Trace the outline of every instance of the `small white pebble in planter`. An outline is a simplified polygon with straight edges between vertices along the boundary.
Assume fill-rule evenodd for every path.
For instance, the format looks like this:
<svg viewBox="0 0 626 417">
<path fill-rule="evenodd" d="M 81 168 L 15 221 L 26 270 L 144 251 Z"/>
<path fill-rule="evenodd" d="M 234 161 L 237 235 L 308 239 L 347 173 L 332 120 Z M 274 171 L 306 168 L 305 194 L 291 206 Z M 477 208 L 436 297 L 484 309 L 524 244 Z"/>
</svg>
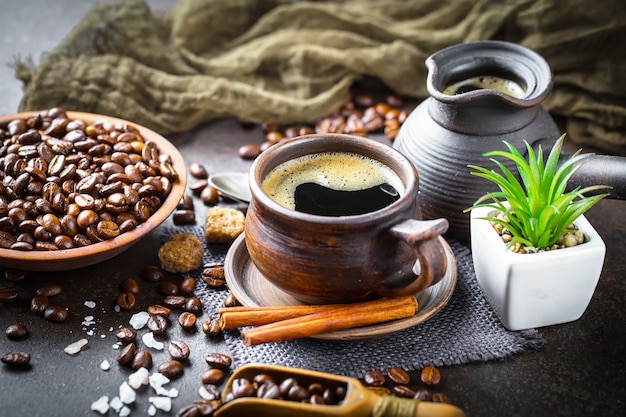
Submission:
<svg viewBox="0 0 626 417">
<path fill-rule="evenodd" d="M 82 348 L 88 344 L 88 340 L 86 339 L 80 339 L 80 340 L 71 344 L 64 348 L 64 352 L 69 355 L 74 355 L 80 352 Z"/>
</svg>

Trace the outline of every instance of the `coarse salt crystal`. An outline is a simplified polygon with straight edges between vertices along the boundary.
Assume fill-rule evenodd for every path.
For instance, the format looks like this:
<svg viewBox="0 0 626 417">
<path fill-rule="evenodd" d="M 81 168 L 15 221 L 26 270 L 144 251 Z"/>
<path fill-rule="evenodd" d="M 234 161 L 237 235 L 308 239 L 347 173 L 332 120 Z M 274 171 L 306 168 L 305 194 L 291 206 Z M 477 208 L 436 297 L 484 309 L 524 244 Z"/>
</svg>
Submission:
<svg viewBox="0 0 626 417">
<path fill-rule="evenodd" d="M 142 385 L 147 385 L 149 381 L 149 371 L 144 367 L 142 367 L 128 377 L 128 384 L 134 389 L 138 389 Z"/>
<path fill-rule="evenodd" d="M 116 396 L 112 398 L 109 404 L 110 407 L 117 413 L 119 413 L 122 408 L 124 407 L 124 405 L 118 396 Z"/>
<path fill-rule="evenodd" d="M 109 361 L 105 359 L 101 362 L 100 367 L 102 370 L 107 371 L 110 369 L 110 365 Z"/>
<path fill-rule="evenodd" d="M 176 388 L 172 388 L 168 390 L 164 387 L 160 387 L 156 389 L 156 393 L 161 396 L 165 396 L 168 397 L 173 398 L 177 397 L 179 393 L 177 389 Z"/>
<path fill-rule="evenodd" d="M 121 307 L 119 305 L 115 305 L 114 307 L 114 311 L 119 312 L 121 311 Z"/>
<path fill-rule="evenodd" d="M 150 402 L 158 409 L 163 411 L 168 412 L 171 410 L 171 399 L 167 397 L 149 397 L 149 402 Z"/>
<path fill-rule="evenodd" d="M 80 339 L 80 340 L 71 344 L 64 348 L 64 352 L 69 355 L 74 355 L 81 351 L 81 350 L 84 346 L 88 344 L 88 340 L 86 339 Z"/>
<path fill-rule="evenodd" d="M 126 417 L 130 415 L 131 411 L 132 410 L 128 407 L 127 406 L 123 406 L 119 413 L 119 416 L 122 417 Z"/>
<path fill-rule="evenodd" d="M 139 312 L 132 315 L 129 321 L 129 324 L 136 330 L 143 328 L 146 324 L 150 316 L 147 312 Z"/>
<path fill-rule="evenodd" d="M 104 395 L 103 396 L 99 398 L 99 399 L 92 403 L 90 409 L 104 415 L 108 411 L 109 407 L 108 400 L 108 396 Z"/>
<path fill-rule="evenodd" d="M 147 412 L 149 416 L 155 416 L 157 411 L 154 405 L 150 405 Z"/>
<path fill-rule="evenodd" d="M 123 382 L 119 389 L 119 397 L 121 401 L 125 404 L 130 404 L 134 402 L 136 398 L 136 394 L 135 392 L 127 382 Z"/>
<path fill-rule="evenodd" d="M 87 307 L 92 309 L 96 307 L 96 303 L 93 301 L 86 301 L 85 300 L 84 305 Z"/>
<path fill-rule="evenodd" d="M 154 339 L 154 334 L 151 332 L 147 332 L 142 336 L 142 340 L 144 344 L 148 347 L 153 348 L 157 350 L 161 350 L 164 348 L 164 344 Z"/>
<path fill-rule="evenodd" d="M 156 372 L 156 373 L 151 374 L 149 378 L 149 383 L 151 387 L 155 390 L 159 389 L 160 388 L 164 385 L 170 382 L 170 379 L 164 375 L 160 373 Z"/>
</svg>

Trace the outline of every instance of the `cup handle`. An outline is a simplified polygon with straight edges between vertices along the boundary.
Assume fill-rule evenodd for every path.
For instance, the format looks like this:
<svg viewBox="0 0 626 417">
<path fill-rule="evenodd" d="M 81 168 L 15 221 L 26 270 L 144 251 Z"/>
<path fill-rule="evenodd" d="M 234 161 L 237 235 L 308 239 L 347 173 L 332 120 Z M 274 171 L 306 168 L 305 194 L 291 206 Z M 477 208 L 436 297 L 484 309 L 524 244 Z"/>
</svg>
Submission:
<svg viewBox="0 0 626 417">
<path fill-rule="evenodd" d="M 419 273 L 411 283 L 402 287 L 383 287 L 378 290 L 379 296 L 403 296 L 416 294 L 441 280 L 447 271 L 447 254 L 439 236 L 448 230 L 448 221 L 442 218 L 440 219 L 422 221 L 413 219 L 406 220 L 393 226 L 389 230 L 392 235 L 404 241 L 414 248 L 419 268 Z M 393 281 L 386 284 L 393 285 Z"/>
</svg>

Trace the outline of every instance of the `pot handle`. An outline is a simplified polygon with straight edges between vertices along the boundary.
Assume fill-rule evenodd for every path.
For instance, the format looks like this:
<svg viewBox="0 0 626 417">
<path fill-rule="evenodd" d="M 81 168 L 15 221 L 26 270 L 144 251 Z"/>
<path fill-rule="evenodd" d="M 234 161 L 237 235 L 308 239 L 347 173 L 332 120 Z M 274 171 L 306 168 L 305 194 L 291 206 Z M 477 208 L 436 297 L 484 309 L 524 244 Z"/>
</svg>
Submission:
<svg viewBox="0 0 626 417">
<path fill-rule="evenodd" d="M 395 225 L 388 230 L 392 235 L 404 241 L 414 248 L 419 268 L 419 272 L 411 283 L 404 287 L 379 289 L 378 294 L 382 296 L 398 296 L 413 295 L 439 282 L 447 272 L 447 255 L 444 246 L 439 237 L 447 231 L 449 224 L 445 218 L 431 220 L 421 220 L 409 219 Z"/>
</svg>

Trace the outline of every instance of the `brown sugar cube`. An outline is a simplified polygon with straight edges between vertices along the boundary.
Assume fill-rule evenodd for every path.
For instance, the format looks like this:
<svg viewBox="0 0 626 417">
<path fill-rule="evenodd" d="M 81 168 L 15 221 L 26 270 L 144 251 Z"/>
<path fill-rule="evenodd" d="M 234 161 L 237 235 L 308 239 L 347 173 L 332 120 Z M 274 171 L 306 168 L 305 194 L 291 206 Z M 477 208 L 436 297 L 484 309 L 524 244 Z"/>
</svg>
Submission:
<svg viewBox="0 0 626 417">
<path fill-rule="evenodd" d="M 205 222 L 205 241 L 211 243 L 229 243 L 235 240 L 244 230 L 245 216 L 241 211 L 235 209 L 222 207 L 213 207 L 207 210 Z"/>
<path fill-rule="evenodd" d="M 202 244 L 196 236 L 186 233 L 180 233 L 174 235 L 164 244 L 159 248 L 158 255 L 162 268 L 167 271 L 173 273 L 184 273 L 198 268 L 202 265 L 203 248 Z"/>
</svg>

